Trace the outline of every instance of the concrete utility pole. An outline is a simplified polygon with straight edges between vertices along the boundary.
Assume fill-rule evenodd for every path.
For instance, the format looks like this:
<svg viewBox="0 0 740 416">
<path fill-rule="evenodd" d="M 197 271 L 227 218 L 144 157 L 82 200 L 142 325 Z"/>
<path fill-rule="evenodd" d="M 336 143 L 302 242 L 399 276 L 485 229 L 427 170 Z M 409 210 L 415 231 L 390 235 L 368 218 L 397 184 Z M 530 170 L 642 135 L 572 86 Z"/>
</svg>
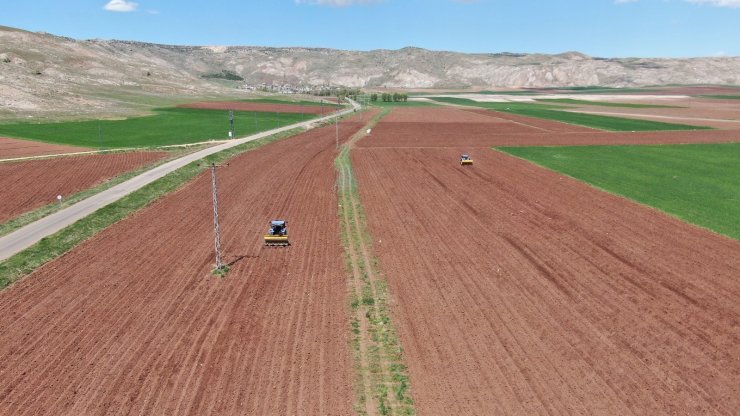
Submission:
<svg viewBox="0 0 740 416">
<path fill-rule="evenodd" d="M 335 119 L 336 133 L 336 149 L 339 149 L 339 116 L 337 115 Z"/>
</svg>

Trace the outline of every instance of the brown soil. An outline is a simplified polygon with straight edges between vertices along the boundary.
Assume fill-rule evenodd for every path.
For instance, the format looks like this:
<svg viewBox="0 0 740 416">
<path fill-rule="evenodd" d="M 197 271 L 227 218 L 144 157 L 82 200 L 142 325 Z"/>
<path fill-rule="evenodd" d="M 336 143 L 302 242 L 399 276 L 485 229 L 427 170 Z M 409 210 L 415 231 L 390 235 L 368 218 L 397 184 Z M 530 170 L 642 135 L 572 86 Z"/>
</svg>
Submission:
<svg viewBox="0 0 740 416">
<path fill-rule="evenodd" d="M 533 118 L 514 114 L 483 109 L 479 110 L 472 109 L 468 111 L 517 123 L 524 126 L 529 126 L 541 130 L 560 133 L 573 132 L 586 132 L 591 133 L 601 131 L 594 129 L 556 121 Z"/>
<path fill-rule="evenodd" d="M 111 227 L 64 256 L 48 264 L 0 294 L 0 414 L 100 415 L 111 414 L 246 415 L 299 414 L 344 415 L 352 413 L 352 365 L 349 353 L 345 270 L 339 234 L 333 160 L 336 155 L 334 125 L 287 139 L 236 157 L 218 171 L 221 221 L 224 253 L 232 269 L 224 279 L 210 274 L 214 262 L 210 175 L 207 171 L 186 186 Z M 286 248 L 265 248 L 261 238 L 270 219 L 287 219 L 292 245 Z M 364 125 L 358 119 L 340 125 L 343 140 Z"/>
<path fill-rule="evenodd" d="M 740 242 L 720 236 L 513 157 L 489 150 L 476 153 L 474 166 L 462 169 L 456 161 L 463 148 L 433 149 L 356 148 L 352 156 L 371 234 L 394 301 L 393 312 L 409 370 L 418 415 L 481 414 L 521 414 L 623 415 L 634 414 L 736 414 L 740 404 L 740 280 Z"/>
<path fill-rule="evenodd" d="M 642 104 L 668 105 L 677 106 L 683 108 L 629 108 L 594 106 L 572 106 L 575 111 L 594 112 L 623 117 L 652 120 L 662 122 L 706 126 L 721 129 L 740 129 L 740 100 L 710 100 L 699 98 L 689 98 L 688 99 L 672 100 L 668 101 L 660 100 L 638 101 Z"/>
<path fill-rule="evenodd" d="M 708 86 L 688 86 L 670 87 L 660 88 L 653 92 L 645 92 L 645 94 L 656 95 L 736 95 L 740 94 L 740 88 L 736 87 L 727 87 L 706 85 Z"/>
<path fill-rule="evenodd" d="M 0 137 L 0 159 L 47 155 L 80 152 L 89 151 L 90 149 L 85 148 L 43 143 L 39 142 L 6 138 Z"/>
<path fill-rule="evenodd" d="M 740 130 L 671 131 L 657 132 L 607 132 L 574 126 L 563 123 L 540 120 L 485 110 L 479 111 L 448 108 L 444 118 L 441 113 L 425 115 L 415 115 L 407 110 L 398 114 L 394 111 L 372 130 L 372 134 L 358 143 L 357 147 L 463 147 L 467 149 L 484 147 L 507 146 L 593 145 L 640 144 L 716 143 L 740 141 Z M 473 113 L 477 116 L 490 121 L 463 122 Z M 429 109 L 412 109 L 422 114 Z M 499 122 L 505 117 L 510 117 L 511 121 Z M 404 120 L 422 120 L 428 121 L 422 122 Z"/>
<path fill-rule="evenodd" d="M 0 163 L 0 223 L 27 212 L 48 204 L 57 202 L 57 195 L 61 195 L 65 198 L 71 195 L 94 186 L 126 172 L 134 170 L 164 158 L 169 154 L 165 152 L 131 152 L 127 153 L 102 154 L 66 157 L 51 159 L 16 162 Z"/>
<path fill-rule="evenodd" d="M 312 106 L 283 104 L 257 103 L 222 101 L 207 101 L 181 105 L 177 107 L 188 108 L 224 110 L 244 111 L 267 112 L 292 113 L 303 114 L 327 114 L 332 112 L 337 107 L 328 105 L 322 106 Z"/>
</svg>

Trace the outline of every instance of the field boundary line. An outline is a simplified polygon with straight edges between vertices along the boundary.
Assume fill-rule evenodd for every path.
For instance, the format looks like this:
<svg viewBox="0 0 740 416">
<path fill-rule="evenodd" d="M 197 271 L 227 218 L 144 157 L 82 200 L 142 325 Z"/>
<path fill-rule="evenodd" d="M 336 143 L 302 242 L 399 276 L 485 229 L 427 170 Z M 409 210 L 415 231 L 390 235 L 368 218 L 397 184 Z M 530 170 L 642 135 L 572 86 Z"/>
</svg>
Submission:
<svg viewBox="0 0 740 416">
<path fill-rule="evenodd" d="M 415 415 L 414 403 L 410 392 L 409 378 L 397 334 L 390 318 L 387 284 L 382 276 L 378 260 L 372 254 L 372 245 L 352 168 L 350 153 L 354 143 L 367 135 L 366 131 L 376 125 L 390 110 L 384 109 L 342 146 L 335 163 L 338 173 L 337 185 L 342 240 L 345 252 L 348 282 L 351 341 L 350 346 L 354 362 L 355 376 L 356 412 L 361 415 Z"/>
</svg>

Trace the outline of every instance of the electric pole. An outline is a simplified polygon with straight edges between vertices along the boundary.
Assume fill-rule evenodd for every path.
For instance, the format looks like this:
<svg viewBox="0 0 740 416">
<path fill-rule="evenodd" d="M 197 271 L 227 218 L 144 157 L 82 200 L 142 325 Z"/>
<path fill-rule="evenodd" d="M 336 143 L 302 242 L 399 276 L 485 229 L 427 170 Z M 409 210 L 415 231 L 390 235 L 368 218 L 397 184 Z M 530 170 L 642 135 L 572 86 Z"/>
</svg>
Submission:
<svg viewBox="0 0 740 416">
<path fill-rule="evenodd" d="M 210 167 L 212 178 L 212 200 L 213 214 L 214 236 L 216 267 L 217 270 L 222 270 L 224 266 L 222 258 L 221 243 L 221 236 L 219 220 L 218 205 L 217 183 L 216 168 L 223 167 L 212 163 Z"/>
<path fill-rule="evenodd" d="M 101 152 L 103 151 L 102 134 L 102 127 L 99 119 L 98 122 L 98 133 L 99 151 Z"/>
<path fill-rule="evenodd" d="M 337 115 L 335 120 L 336 132 L 336 148 L 338 151 L 339 147 L 339 116 Z"/>
<path fill-rule="evenodd" d="M 233 110 L 229 110 L 230 128 L 231 137 L 229 138 L 236 138 L 234 124 L 234 112 Z"/>
</svg>

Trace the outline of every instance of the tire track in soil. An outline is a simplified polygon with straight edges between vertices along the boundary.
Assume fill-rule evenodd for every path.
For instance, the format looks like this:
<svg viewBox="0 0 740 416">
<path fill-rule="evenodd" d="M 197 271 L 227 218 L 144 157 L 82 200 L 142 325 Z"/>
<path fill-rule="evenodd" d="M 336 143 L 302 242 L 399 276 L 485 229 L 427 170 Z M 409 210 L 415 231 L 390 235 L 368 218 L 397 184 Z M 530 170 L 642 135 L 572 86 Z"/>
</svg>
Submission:
<svg viewBox="0 0 740 416">
<path fill-rule="evenodd" d="M 463 169 L 455 162 L 463 149 L 357 147 L 352 155 L 361 197 L 375 245 L 394 299 L 393 313 L 414 385 L 415 406 L 420 414 L 733 414 L 739 406 L 740 367 L 736 358 L 740 352 L 740 281 L 740 246 L 737 242 L 701 229 L 520 160 L 495 152 L 480 152 L 472 169 Z"/>
<path fill-rule="evenodd" d="M 219 190 L 224 251 L 233 268 L 225 279 L 210 275 L 213 251 L 209 173 L 205 173 L 180 189 L 109 228 L 0 293 L 0 413 L 5 414 L 309 414 L 347 414 L 352 412 L 352 374 L 347 335 L 346 298 L 339 231 L 336 216 L 334 126 L 321 128 L 250 151 L 231 160 L 228 167 L 219 171 Z M 289 220 L 293 245 L 286 249 L 262 249 L 261 240 L 267 220 L 280 216 Z M 352 119 L 342 124 L 342 141 L 365 124 Z"/>
</svg>

